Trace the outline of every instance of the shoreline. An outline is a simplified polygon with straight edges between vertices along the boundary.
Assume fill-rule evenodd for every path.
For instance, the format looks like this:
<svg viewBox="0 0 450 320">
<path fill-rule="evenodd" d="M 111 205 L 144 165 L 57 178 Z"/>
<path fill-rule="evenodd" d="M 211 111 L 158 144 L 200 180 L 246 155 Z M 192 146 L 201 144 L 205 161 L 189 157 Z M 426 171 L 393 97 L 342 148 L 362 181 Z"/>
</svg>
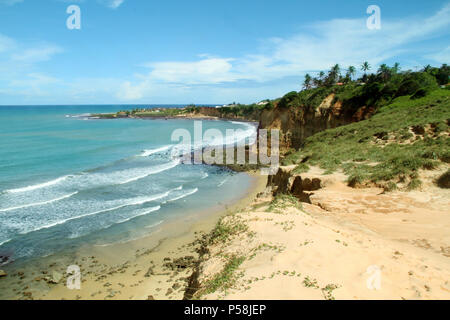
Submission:
<svg viewBox="0 0 450 320">
<path fill-rule="evenodd" d="M 145 115 L 140 116 L 138 115 L 126 115 L 128 116 L 113 114 L 115 113 L 110 113 L 90 114 L 83 117 L 94 120 L 102 120 L 125 119 L 131 119 L 154 120 L 174 120 L 178 119 L 195 120 L 220 121 L 234 121 L 238 122 L 259 124 L 259 120 L 246 119 L 241 117 L 235 117 L 235 118 L 206 115 L 201 113 L 191 113 L 172 115 L 151 115 L 153 116 Z"/>
<path fill-rule="evenodd" d="M 30 259 L 30 261 L 3 268 L 8 272 L 8 276 L 1 278 L 0 284 L 10 290 L 2 290 L 1 299 L 42 299 L 47 300 L 70 299 L 146 299 L 150 296 L 156 299 L 182 299 L 187 280 L 192 272 L 192 264 L 197 254 L 197 242 L 202 235 L 208 233 L 222 216 L 231 210 L 235 210 L 246 206 L 266 187 L 267 177 L 254 173 L 248 173 L 253 180 L 248 190 L 234 202 L 230 204 L 221 204 L 190 216 L 184 219 L 171 221 L 151 234 L 142 238 L 101 246 L 90 244 L 79 248 L 74 251 L 69 250 L 46 257 Z M 80 265 L 82 283 L 81 290 L 68 290 L 65 285 L 68 276 L 65 271 L 68 265 Z M 174 262 L 179 263 L 185 257 L 186 264 L 175 270 L 169 270 L 166 265 Z"/>
</svg>

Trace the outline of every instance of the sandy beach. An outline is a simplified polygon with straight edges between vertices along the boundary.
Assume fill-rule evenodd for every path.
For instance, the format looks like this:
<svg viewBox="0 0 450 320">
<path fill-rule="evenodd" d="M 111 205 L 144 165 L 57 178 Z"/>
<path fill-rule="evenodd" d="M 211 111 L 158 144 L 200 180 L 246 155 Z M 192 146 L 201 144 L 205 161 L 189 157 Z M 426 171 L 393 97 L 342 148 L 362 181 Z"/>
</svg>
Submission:
<svg viewBox="0 0 450 320">
<path fill-rule="evenodd" d="M 206 212 L 200 212 L 194 216 L 190 215 L 186 220 L 173 222 L 165 225 L 147 237 L 122 243 L 117 243 L 105 246 L 86 246 L 71 252 L 66 252 L 34 260 L 4 268 L 8 275 L 0 279 L 2 288 L 0 299 L 47 299 L 51 300 L 70 299 L 96 300 L 113 299 L 182 299 L 193 265 L 197 258 L 198 239 L 211 230 L 222 215 L 244 207 L 251 203 L 255 196 L 265 188 L 267 176 L 262 176 L 257 173 L 252 173 L 253 182 L 247 193 L 234 203 L 217 205 Z M 80 267 L 81 275 L 81 290 L 71 290 L 66 287 L 66 282 L 69 275 L 65 271 L 69 265 L 76 265 Z"/>
<path fill-rule="evenodd" d="M 240 230 L 229 235 L 226 241 L 215 241 L 210 244 L 199 268 L 200 289 L 196 298 L 207 299 L 408 299 L 450 299 L 450 260 L 449 241 L 450 219 L 448 215 L 450 200 L 449 191 L 438 188 L 429 183 L 421 191 L 384 193 L 380 188 L 353 189 L 347 186 L 342 172 L 326 176 L 320 168 L 312 168 L 310 172 L 300 175 L 303 181 L 320 180 L 321 188 L 310 192 L 305 191 L 311 203 L 300 202 L 294 197 L 273 198 L 270 192 L 260 194 L 251 206 L 223 219 L 223 225 Z M 225 275 L 222 267 L 233 260 L 242 263 L 233 265 L 233 272 Z M 220 286 L 214 286 L 219 276 L 227 276 L 227 282 Z M 442 169 L 432 173 L 427 172 L 430 182 Z"/>
</svg>

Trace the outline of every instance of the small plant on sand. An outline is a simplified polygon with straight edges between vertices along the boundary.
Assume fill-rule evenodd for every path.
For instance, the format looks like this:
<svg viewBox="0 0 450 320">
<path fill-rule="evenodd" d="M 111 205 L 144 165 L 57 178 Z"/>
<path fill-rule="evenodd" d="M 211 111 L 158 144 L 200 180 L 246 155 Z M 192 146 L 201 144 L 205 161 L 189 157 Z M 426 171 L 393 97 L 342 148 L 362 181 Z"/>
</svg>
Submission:
<svg viewBox="0 0 450 320">
<path fill-rule="evenodd" d="M 309 276 L 306 276 L 303 281 L 303 285 L 306 287 L 310 288 L 314 288 L 318 289 L 319 287 L 316 279 L 310 279 Z"/>
<path fill-rule="evenodd" d="M 245 224 L 241 218 L 235 215 L 229 215 L 220 219 L 213 230 L 210 235 L 210 243 L 224 242 L 228 240 L 233 236 L 246 232 L 248 230 L 248 226 Z"/>
<path fill-rule="evenodd" d="M 408 183 L 407 189 L 410 190 L 414 190 L 419 188 L 422 184 L 421 180 L 420 180 L 416 178 L 414 180 L 413 178 L 409 184 Z"/>
<path fill-rule="evenodd" d="M 335 300 L 334 296 L 333 295 L 333 291 L 339 288 L 341 286 L 334 284 L 328 284 L 328 285 L 321 289 L 323 295 L 326 300 Z"/>
<path fill-rule="evenodd" d="M 268 212 L 272 212 L 276 213 L 283 214 L 285 209 L 291 206 L 297 208 L 298 210 L 302 210 L 302 206 L 299 200 L 294 196 L 290 194 L 278 194 L 273 200 L 266 211 Z"/>
<path fill-rule="evenodd" d="M 299 174 L 304 173 L 309 171 L 310 167 L 305 163 L 301 163 L 291 172 L 294 174 Z"/>
<path fill-rule="evenodd" d="M 235 272 L 239 267 L 245 260 L 244 256 L 233 255 L 228 257 L 228 260 L 224 267 L 222 271 L 216 275 L 211 279 L 205 283 L 199 291 L 197 295 L 200 296 L 212 293 L 221 290 L 225 292 L 234 286 L 238 278 Z"/>
<path fill-rule="evenodd" d="M 282 222 L 276 222 L 275 225 L 281 225 L 283 229 L 284 232 L 285 230 L 285 232 L 289 231 L 293 229 L 295 225 L 294 221 L 286 221 Z"/>
</svg>

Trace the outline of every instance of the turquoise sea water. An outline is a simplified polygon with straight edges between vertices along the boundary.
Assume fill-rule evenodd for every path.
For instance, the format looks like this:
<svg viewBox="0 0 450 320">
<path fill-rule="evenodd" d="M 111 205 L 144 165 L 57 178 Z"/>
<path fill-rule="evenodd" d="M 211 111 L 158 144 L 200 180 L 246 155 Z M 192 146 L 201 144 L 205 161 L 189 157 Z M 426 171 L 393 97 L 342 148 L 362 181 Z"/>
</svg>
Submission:
<svg viewBox="0 0 450 320">
<path fill-rule="evenodd" d="M 102 120 L 85 117 L 89 113 L 111 112 L 124 108 L 119 106 L 0 106 L 0 255 L 5 263 L 27 257 L 43 256 L 68 248 L 73 248 L 86 243 L 105 244 L 132 239 L 150 234 L 164 222 L 173 221 L 196 210 L 206 210 L 218 204 L 232 201 L 250 186 L 250 178 L 244 174 L 237 174 L 212 166 L 182 164 L 171 153 L 175 143 L 171 141 L 171 134 L 175 129 L 184 128 L 193 133 L 194 120 L 150 120 L 128 119 Z M 235 139 L 242 140 L 254 130 L 251 125 L 226 121 L 202 121 L 203 130 L 210 128 L 220 129 L 225 135 L 225 129 L 243 129 L 244 134 Z"/>
</svg>

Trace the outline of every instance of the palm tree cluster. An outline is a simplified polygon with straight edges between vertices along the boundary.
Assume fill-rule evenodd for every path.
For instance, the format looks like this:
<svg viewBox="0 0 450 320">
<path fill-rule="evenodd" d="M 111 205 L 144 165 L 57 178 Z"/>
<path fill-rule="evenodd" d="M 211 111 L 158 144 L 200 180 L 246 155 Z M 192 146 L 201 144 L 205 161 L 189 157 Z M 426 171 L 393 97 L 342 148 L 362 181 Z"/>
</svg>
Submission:
<svg viewBox="0 0 450 320">
<path fill-rule="evenodd" d="M 313 77 L 309 74 L 305 75 L 303 86 L 303 89 L 310 89 L 316 87 L 329 87 L 337 84 L 338 83 L 346 84 L 355 80 L 353 80 L 356 74 L 356 68 L 353 66 L 349 66 L 346 70 L 345 74 L 341 74 L 341 68 L 339 64 L 335 64 L 326 74 L 324 71 L 320 71 L 317 77 Z M 389 80 L 392 75 L 396 74 L 400 71 L 400 67 L 399 63 L 395 63 L 393 67 L 390 67 L 385 64 L 381 65 L 378 70 L 376 76 L 381 77 L 382 80 L 385 81 Z M 371 70 L 371 65 L 366 61 L 361 64 L 360 70 L 364 73 L 362 77 L 356 80 L 361 83 L 365 83 L 368 79 L 367 71 Z"/>
</svg>

